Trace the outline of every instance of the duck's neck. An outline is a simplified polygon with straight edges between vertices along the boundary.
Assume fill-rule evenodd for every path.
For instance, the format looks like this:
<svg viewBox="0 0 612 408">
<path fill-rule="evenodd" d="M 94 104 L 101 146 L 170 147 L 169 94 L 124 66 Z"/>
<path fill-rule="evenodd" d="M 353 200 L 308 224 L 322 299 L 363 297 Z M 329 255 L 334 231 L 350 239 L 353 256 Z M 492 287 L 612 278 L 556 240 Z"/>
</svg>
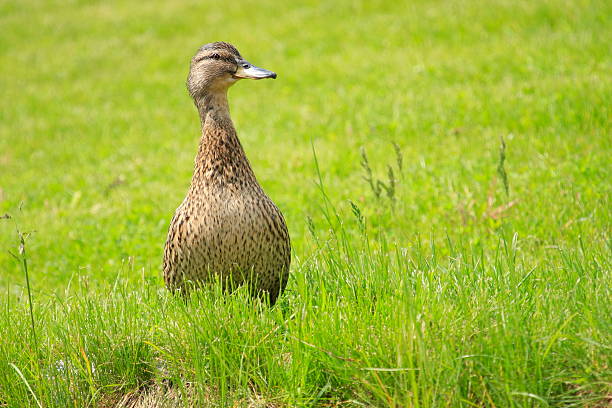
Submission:
<svg viewBox="0 0 612 408">
<path fill-rule="evenodd" d="M 195 168 L 192 183 L 192 188 L 202 186 L 209 186 L 225 187 L 229 185 L 237 186 L 257 183 L 253 172 L 238 137 L 230 116 L 226 90 L 205 95 L 196 101 L 201 121 L 202 133 L 195 162 Z"/>
</svg>

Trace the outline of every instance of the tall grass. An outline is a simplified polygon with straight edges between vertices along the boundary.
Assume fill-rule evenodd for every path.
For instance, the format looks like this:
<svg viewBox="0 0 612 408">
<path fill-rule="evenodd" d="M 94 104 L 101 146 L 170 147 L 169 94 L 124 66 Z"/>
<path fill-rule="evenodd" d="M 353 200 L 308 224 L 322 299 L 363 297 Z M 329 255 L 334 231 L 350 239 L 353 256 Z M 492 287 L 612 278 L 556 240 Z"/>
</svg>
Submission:
<svg viewBox="0 0 612 408">
<path fill-rule="evenodd" d="M 353 208 L 354 218 L 343 218 L 327 198 L 326 225 L 313 229 L 315 249 L 310 257 L 299 261 L 285 295 L 272 310 L 250 300 L 244 288 L 227 297 L 219 287 L 197 292 L 187 301 L 169 295 L 156 281 L 144 280 L 135 288 L 123 274 L 116 275 L 115 284 L 106 292 L 92 290 L 82 283 L 62 296 L 39 297 L 35 318 L 42 323 L 38 354 L 25 333 L 24 302 L 4 303 L 0 329 L 5 340 L 0 345 L 0 398 L 6 405 L 87 406 L 109 403 L 132 391 L 143 392 L 155 386 L 184 393 L 184 402 L 215 406 L 245 405 L 259 401 L 275 406 L 310 406 L 320 404 L 355 406 L 578 406 L 604 404 L 610 391 L 610 285 L 610 247 L 551 248 L 547 261 L 534 264 L 526 260 L 519 235 L 501 227 L 494 249 L 448 239 L 444 248 L 418 238 L 408 243 L 390 243 L 384 235 L 372 236 L 356 204 Z"/>
</svg>

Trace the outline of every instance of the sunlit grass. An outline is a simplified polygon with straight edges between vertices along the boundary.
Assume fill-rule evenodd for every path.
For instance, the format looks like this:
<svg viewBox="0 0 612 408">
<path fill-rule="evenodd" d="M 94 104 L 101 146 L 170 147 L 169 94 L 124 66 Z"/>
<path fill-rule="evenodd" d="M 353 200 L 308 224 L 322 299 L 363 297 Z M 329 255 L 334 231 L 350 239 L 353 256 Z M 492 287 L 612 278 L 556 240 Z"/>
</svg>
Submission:
<svg viewBox="0 0 612 408">
<path fill-rule="evenodd" d="M 198 2 L 3 2 L 0 7 L 0 212 L 13 218 L 0 220 L 0 406 L 108 406 L 134 391 L 165 390 L 202 405 L 341 406 L 606 406 L 612 396 L 610 274 L 611 111 L 610 5 L 606 2 L 500 1 L 485 4 L 475 1 L 314 3 L 305 1 L 210 4 Z M 161 252 L 170 217 L 188 189 L 200 124 L 184 85 L 189 59 L 200 44 L 216 40 L 231 41 L 251 62 L 279 73 L 277 81 L 240 82 L 229 91 L 232 115 L 243 144 L 261 184 L 286 215 L 294 250 L 291 281 L 277 307 L 269 310 L 251 302 L 243 289 L 227 297 L 216 288 L 196 294 L 188 303 L 166 294 L 160 275 Z M 22 256 L 26 254 L 33 306 L 31 314 Z M 27 236 L 22 254 L 16 226 Z"/>
</svg>

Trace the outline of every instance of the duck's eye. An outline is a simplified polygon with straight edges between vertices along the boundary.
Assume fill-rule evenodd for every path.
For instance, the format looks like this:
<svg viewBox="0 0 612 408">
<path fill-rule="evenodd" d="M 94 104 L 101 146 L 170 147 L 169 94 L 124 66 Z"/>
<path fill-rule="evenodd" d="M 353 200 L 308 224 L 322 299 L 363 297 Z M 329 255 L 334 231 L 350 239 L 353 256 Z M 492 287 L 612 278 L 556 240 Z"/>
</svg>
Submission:
<svg viewBox="0 0 612 408">
<path fill-rule="evenodd" d="M 200 62 L 204 60 L 211 59 L 219 60 L 221 57 L 219 54 L 215 53 L 214 54 L 206 55 L 200 57 L 196 59 L 196 62 Z"/>
</svg>

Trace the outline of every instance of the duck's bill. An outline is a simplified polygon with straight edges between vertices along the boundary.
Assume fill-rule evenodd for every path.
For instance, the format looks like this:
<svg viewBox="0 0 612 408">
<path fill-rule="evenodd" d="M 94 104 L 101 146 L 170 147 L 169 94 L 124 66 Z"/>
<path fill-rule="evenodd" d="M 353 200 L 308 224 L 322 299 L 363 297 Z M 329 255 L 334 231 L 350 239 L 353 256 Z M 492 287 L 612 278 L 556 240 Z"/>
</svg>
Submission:
<svg viewBox="0 0 612 408">
<path fill-rule="evenodd" d="M 256 79 L 261 79 L 270 78 L 275 79 L 278 75 L 274 72 L 248 64 L 248 67 L 241 66 L 239 65 L 238 69 L 234 75 L 235 78 Z"/>
</svg>

